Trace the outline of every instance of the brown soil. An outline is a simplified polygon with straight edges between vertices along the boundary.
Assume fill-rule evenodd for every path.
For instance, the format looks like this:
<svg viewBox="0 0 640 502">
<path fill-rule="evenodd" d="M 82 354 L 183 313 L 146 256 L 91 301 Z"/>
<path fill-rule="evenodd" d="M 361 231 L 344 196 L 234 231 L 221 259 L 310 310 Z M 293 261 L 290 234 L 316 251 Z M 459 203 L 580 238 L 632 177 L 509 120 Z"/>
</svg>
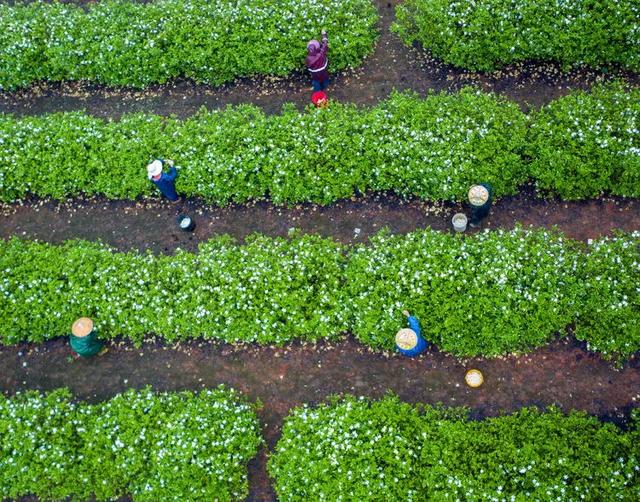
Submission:
<svg viewBox="0 0 640 502">
<path fill-rule="evenodd" d="M 222 383 L 243 392 L 252 400 L 260 399 L 264 405 L 260 416 L 269 448 L 273 447 L 279 436 L 284 416 L 295 406 L 323 401 L 329 394 L 350 393 L 378 398 L 390 390 L 406 401 L 470 407 L 474 416 L 478 418 L 512 412 L 524 406 L 545 407 L 554 404 L 565 410 L 577 409 L 622 424 L 630 409 L 640 405 L 640 362 L 636 357 L 619 370 L 570 341 L 557 342 L 530 354 L 489 359 L 473 359 L 463 362 L 432 349 L 414 360 L 395 355 L 373 353 L 350 339 L 337 344 L 293 345 L 283 348 L 249 346 L 244 348 L 196 342 L 169 347 L 150 341 L 137 348 L 122 342 L 113 342 L 105 355 L 86 360 L 73 358 L 65 340 L 58 339 L 37 346 L 29 345 L 2 349 L 0 360 L 0 390 L 9 393 L 30 389 L 48 390 L 66 386 L 79 398 L 93 402 L 104 400 L 129 388 L 139 388 L 149 385 L 158 390 L 176 390 L 210 388 Z M 275 500 L 266 471 L 266 448 L 250 465 L 251 501 Z M 464 372 L 471 367 L 481 369 L 486 383 L 476 391 L 464 384 Z"/>
<path fill-rule="evenodd" d="M 574 89 L 588 89 L 595 83 L 617 78 L 622 79 L 635 86 L 640 85 L 640 75 L 611 69 L 607 73 L 583 68 L 567 73 L 554 64 L 534 63 L 511 65 L 493 73 L 478 73 L 459 70 L 432 58 L 424 49 L 407 47 L 388 29 L 395 17 L 394 7 L 400 0 L 375 0 L 381 16 L 380 27 L 381 35 L 373 53 L 359 68 L 334 75 L 329 91 L 331 99 L 371 106 L 387 97 L 393 89 L 402 90 L 410 89 L 422 95 L 431 90 L 456 90 L 465 85 L 475 85 L 487 91 L 495 91 L 517 102 L 526 110 L 531 107 L 538 107 Z M 301 107 L 311 102 L 310 77 L 300 72 L 287 78 L 267 77 L 244 79 L 219 87 L 201 85 L 182 79 L 163 85 L 152 86 L 142 91 L 132 89 L 112 88 L 75 82 L 37 84 L 26 90 L 10 93 L 0 93 L 0 112 L 20 114 L 39 114 L 57 111 L 84 109 L 97 116 L 116 117 L 129 112 L 146 112 L 183 117 L 190 116 L 203 106 L 209 109 L 222 107 L 228 104 L 252 103 L 261 107 L 268 113 L 277 113 L 284 102 L 292 102 Z"/>
<path fill-rule="evenodd" d="M 265 202 L 221 208 L 190 201 L 175 205 L 165 202 L 135 202 L 98 200 L 63 203 L 39 201 L 23 205 L 12 205 L 1 208 L 0 239 L 16 236 L 55 243 L 74 238 L 103 241 L 119 250 L 150 250 L 157 253 L 172 253 L 177 248 L 196 251 L 198 243 L 217 234 L 229 234 L 241 241 L 253 232 L 274 236 L 285 236 L 294 228 L 305 233 L 314 233 L 350 244 L 367 241 L 370 236 L 385 227 L 394 233 L 406 233 L 416 229 L 429 227 L 439 230 L 452 231 L 451 218 L 456 212 L 469 210 L 459 204 L 442 203 L 436 204 L 419 201 L 404 201 L 393 196 L 378 195 L 356 200 L 346 200 L 327 206 L 303 204 L 288 208 L 273 205 Z M 511 228 L 517 223 L 528 226 L 551 228 L 555 226 L 571 238 L 585 240 L 611 234 L 616 229 L 628 231 L 640 229 L 640 200 L 616 198 L 569 202 L 536 198 L 531 190 L 524 189 L 517 197 L 505 197 L 495 204 L 482 228 Z M 197 226 L 193 233 L 181 231 L 175 222 L 179 214 L 191 215 Z M 479 231 L 468 228 L 468 233 Z"/>
</svg>

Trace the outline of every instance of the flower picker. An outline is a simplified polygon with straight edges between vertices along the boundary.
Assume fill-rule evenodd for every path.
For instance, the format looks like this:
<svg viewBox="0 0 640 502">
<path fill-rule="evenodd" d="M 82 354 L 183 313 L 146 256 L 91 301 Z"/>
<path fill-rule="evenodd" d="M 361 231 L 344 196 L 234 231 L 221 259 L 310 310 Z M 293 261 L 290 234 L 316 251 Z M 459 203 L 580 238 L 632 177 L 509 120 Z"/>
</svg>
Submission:
<svg viewBox="0 0 640 502">
<path fill-rule="evenodd" d="M 410 315 L 410 313 L 406 310 L 401 311 L 407 318 L 409 327 L 400 329 L 397 333 L 395 338 L 396 342 L 396 346 L 399 352 L 406 356 L 413 357 L 419 355 L 427 349 L 428 344 L 425 339 L 421 336 L 421 330 L 419 322 L 416 317 Z"/>
<path fill-rule="evenodd" d="M 308 54 L 306 58 L 306 64 L 308 69 L 311 74 L 313 90 L 317 92 L 325 90 L 330 83 L 329 74 L 327 70 L 328 62 L 327 54 L 328 50 L 328 39 L 326 31 L 322 29 L 322 41 L 312 40 L 308 42 L 307 47 Z"/>
<path fill-rule="evenodd" d="M 97 338 L 97 334 L 94 328 L 94 322 L 89 318 L 83 317 L 76 320 L 73 324 L 71 329 L 72 333 L 69 338 L 70 346 L 75 353 L 82 357 L 90 357 L 97 354 L 107 352 L 103 342 Z"/>
<path fill-rule="evenodd" d="M 180 198 L 175 189 L 175 180 L 177 176 L 177 171 L 172 160 L 167 160 L 157 159 L 147 165 L 147 172 L 149 180 L 154 183 L 161 193 L 173 203 L 179 202 Z M 169 170 L 166 174 L 163 171 L 165 164 L 169 166 Z"/>
<path fill-rule="evenodd" d="M 472 212 L 470 220 L 470 226 L 474 228 L 478 227 L 482 219 L 484 219 L 489 213 L 492 203 L 492 193 L 493 193 L 491 185 L 487 183 L 481 183 L 483 184 L 473 185 L 468 192 L 468 199 L 471 206 Z"/>
</svg>

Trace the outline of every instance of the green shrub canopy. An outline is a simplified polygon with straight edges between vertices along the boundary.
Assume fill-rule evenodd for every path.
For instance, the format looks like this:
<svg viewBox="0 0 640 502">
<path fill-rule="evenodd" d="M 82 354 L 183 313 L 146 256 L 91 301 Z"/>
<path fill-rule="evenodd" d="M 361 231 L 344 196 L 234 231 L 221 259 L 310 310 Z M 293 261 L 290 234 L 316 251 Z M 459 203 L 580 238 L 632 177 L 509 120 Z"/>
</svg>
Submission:
<svg viewBox="0 0 640 502">
<path fill-rule="evenodd" d="M 218 204 L 270 197 L 275 203 L 308 201 L 327 203 L 367 190 L 394 190 L 401 194 L 434 199 L 458 199 L 477 178 L 491 182 L 499 194 L 512 193 L 525 180 L 520 153 L 524 145 L 526 118 L 515 105 L 495 96 L 468 89 L 454 95 L 438 94 L 424 100 L 412 95 L 397 94 L 374 108 L 366 109 L 335 103 L 328 109 L 308 109 L 304 114 L 287 105 L 281 115 L 267 116 L 257 107 L 245 105 L 212 112 L 203 111 L 184 121 L 143 114 L 126 115 L 118 122 L 106 121 L 77 112 L 22 118 L 0 117 L 0 199 L 10 201 L 30 194 L 63 198 L 80 194 L 102 194 L 112 198 L 133 198 L 157 193 L 146 177 L 145 165 L 156 156 L 175 159 L 181 168 L 177 182 L 178 191 Z"/>
<path fill-rule="evenodd" d="M 528 137 L 527 155 L 531 158 L 530 173 L 541 189 L 560 195 L 563 199 L 579 199 L 596 196 L 605 193 L 634 197 L 640 197 L 640 89 L 625 92 L 621 86 L 615 84 L 607 86 L 596 86 L 589 92 L 574 92 L 549 104 L 533 115 Z"/>
<path fill-rule="evenodd" d="M 180 167 L 177 185 L 179 192 L 217 204 L 269 198 L 276 203 L 312 202 L 325 204 L 370 190 L 385 191 L 432 200 L 464 200 L 469 186 L 480 181 L 492 183 L 496 196 L 512 194 L 529 179 L 535 179 L 541 188 L 569 199 L 599 196 L 602 192 L 630 196 L 640 196 L 640 90 L 626 91 L 619 83 L 595 88 L 591 93 L 575 92 L 528 116 L 507 100 L 468 88 L 456 94 L 436 93 L 424 99 L 408 94 L 395 94 L 372 109 L 334 103 L 327 109 L 308 109 L 302 114 L 289 105 L 279 115 L 267 116 L 257 107 L 244 105 L 211 112 L 203 111 L 185 121 L 144 114 L 129 114 L 116 122 L 74 112 L 20 118 L 0 114 L 0 200 L 8 202 L 33 196 L 61 199 L 81 195 L 103 195 L 114 200 L 159 195 L 146 176 L 145 165 L 156 156 L 175 159 Z"/>
<path fill-rule="evenodd" d="M 576 338 L 587 341 L 588 350 L 606 353 L 613 353 L 617 352 L 630 354 L 640 349 L 640 261 L 640 231 L 625 237 L 605 238 L 589 242 L 588 256 L 581 275 L 582 292 L 578 320 L 575 329 Z"/>
<path fill-rule="evenodd" d="M 148 389 L 140 391 L 130 390 L 107 401 L 93 405 L 74 402 L 66 389 L 44 394 L 31 391 L 8 398 L 0 393 L 0 497 L 4 499 L 33 494 L 43 500 L 70 498 L 74 500 L 113 500 L 128 494 L 137 501 L 180 500 L 188 501 L 215 500 L 244 500 L 248 493 L 247 462 L 255 456 L 262 442 L 258 420 L 254 409 L 232 390 L 221 388 L 194 393 L 188 392 L 155 394 Z"/>
<path fill-rule="evenodd" d="M 473 70 L 491 71 L 508 64 L 523 61 L 557 61 L 566 69 L 575 66 L 607 67 L 612 64 L 640 72 L 640 4 L 635 0 L 480 0 L 471 2 L 462 0 L 405 0 L 396 7 L 396 21 L 391 28 L 408 44 L 419 42 L 435 56 L 458 67 Z"/>
<path fill-rule="evenodd" d="M 285 75 L 304 68 L 307 40 L 318 36 L 324 26 L 331 36 L 331 70 L 338 70 L 359 64 L 364 56 L 371 52 L 377 36 L 377 12 L 370 0 L 157 0 L 146 4 L 126 0 L 106 0 L 84 6 L 39 1 L 23 5 L 0 5 L 0 90 L 10 90 L 29 85 L 37 81 L 88 80 L 104 84 L 141 87 L 182 76 L 189 77 L 200 83 L 219 84 L 236 78 L 257 75 Z"/>
<path fill-rule="evenodd" d="M 372 501 L 385 500 L 421 501 L 434 500 L 615 500 L 636 501 L 640 495 L 640 434 L 638 430 L 638 417 L 634 418 L 631 431 L 624 433 L 616 427 L 579 412 L 564 415 L 554 408 L 542 413 L 534 409 L 524 409 L 512 415 L 478 421 L 469 420 L 464 409 L 448 409 L 408 405 L 393 397 L 373 401 L 348 397 L 313 408 L 306 406 L 295 409 L 286 419 L 282 434 L 268 465 L 279 500 L 297 501 L 310 500 Z"/>
<path fill-rule="evenodd" d="M 545 344 L 574 323 L 576 336 L 607 358 L 626 357 L 640 349 L 640 292 L 636 286 L 640 283 L 639 232 L 593 242 L 585 254 L 577 243 L 545 230 L 528 231 L 519 229 L 482 233 L 475 236 L 456 236 L 425 229 L 401 237 L 381 233 L 368 245 L 349 247 L 310 234 L 286 239 L 254 236 L 241 246 L 224 236 L 201 244 L 198 254 L 180 251 L 174 256 L 114 252 L 98 244 L 72 240 L 60 246 L 18 240 L 0 241 L 0 319 L 3 343 L 36 342 L 67 334 L 74 319 L 84 316 L 93 318 L 101 338 L 125 335 L 137 343 L 152 332 L 170 341 L 198 337 L 236 342 L 283 343 L 295 340 L 333 339 L 350 330 L 362 343 L 378 349 L 393 350 L 395 333 L 405 322 L 400 310 L 406 308 L 419 317 L 426 338 L 443 350 L 459 356 L 494 355 L 528 350 Z"/>
<path fill-rule="evenodd" d="M 1 316 L 7 316 L 14 327 L 2 333 L 4 343 L 18 343 L 28 331 L 30 340 L 36 341 L 67 334 L 74 319 L 86 315 L 95 319 L 98 333 L 107 338 L 122 334 L 140 342 L 148 333 L 155 333 L 169 340 L 202 337 L 237 342 L 281 343 L 299 338 L 312 340 L 325 337 L 334 337 L 347 329 L 346 314 L 337 303 L 344 258 L 339 245 L 327 239 L 305 236 L 291 241 L 256 236 L 243 246 L 236 245 L 231 238 L 221 237 L 201 244 L 197 254 L 180 251 L 174 256 L 157 256 L 135 253 L 114 253 L 104 246 L 80 241 L 70 241 L 60 246 L 11 240 L 0 244 L 0 270 L 4 271 L 0 284 L 3 300 L 0 304 Z"/>
<path fill-rule="evenodd" d="M 576 272 L 580 255 L 572 244 L 558 235 L 545 231 L 528 232 L 518 230 L 486 232 L 470 238 L 461 239 L 455 235 L 433 231 L 416 232 L 403 236 L 380 234 L 374 237 L 370 246 L 360 245 L 351 254 L 345 275 L 350 279 L 345 286 L 348 308 L 353 320 L 352 330 L 361 341 L 375 347 L 390 348 L 390 336 L 398 326 L 398 312 L 407 306 L 421 320 L 424 336 L 443 350 L 461 355 L 497 355 L 543 345 L 572 322 L 576 315 L 579 284 Z"/>
</svg>

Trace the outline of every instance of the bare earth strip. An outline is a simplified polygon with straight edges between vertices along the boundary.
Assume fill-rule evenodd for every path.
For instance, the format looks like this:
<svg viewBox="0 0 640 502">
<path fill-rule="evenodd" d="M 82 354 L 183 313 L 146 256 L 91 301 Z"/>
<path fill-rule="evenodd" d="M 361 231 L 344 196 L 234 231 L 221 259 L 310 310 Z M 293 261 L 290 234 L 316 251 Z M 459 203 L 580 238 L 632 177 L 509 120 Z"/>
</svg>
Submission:
<svg viewBox="0 0 640 502">
<path fill-rule="evenodd" d="M 394 233 L 404 233 L 427 227 L 451 232 L 451 217 L 458 211 L 470 211 L 461 205 L 445 203 L 436 204 L 419 201 L 403 201 L 393 196 L 376 195 L 353 200 L 346 200 L 326 206 L 302 204 L 291 207 L 275 206 L 265 202 L 221 208 L 211 206 L 192 200 L 175 205 L 166 202 L 142 201 L 75 200 L 67 203 L 44 201 L 0 207 L 0 239 L 15 236 L 55 243 L 74 238 L 102 241 L 119 250 L 150 250 L 156 253 L 172 253 L 178 248 L 195 251 L 199 242 L 220 234 L 229 234 L 241 240 L 255 231 L 270 236 L 286 236 L 292 229 L 334 238 L 341 242 L 351 244 L 367 241 L 370 236 L 385 227 Z M 640 200 L 616 198 L 569 202 L 536 198 L 531 189 L 524 189 L 519 196 L 502 198 L 494 206 L 483 228 L 511 228 L 516 224 L 549 228 L 556 226 L 569 237 L 583 241 L 611 234 L 615 229 L 631 231 L 640 229 Z M 176 218 L 182 214 L 190 215 L 197 225 L 194 233 L 185 233 L 178 228 Z"/>
</svg>

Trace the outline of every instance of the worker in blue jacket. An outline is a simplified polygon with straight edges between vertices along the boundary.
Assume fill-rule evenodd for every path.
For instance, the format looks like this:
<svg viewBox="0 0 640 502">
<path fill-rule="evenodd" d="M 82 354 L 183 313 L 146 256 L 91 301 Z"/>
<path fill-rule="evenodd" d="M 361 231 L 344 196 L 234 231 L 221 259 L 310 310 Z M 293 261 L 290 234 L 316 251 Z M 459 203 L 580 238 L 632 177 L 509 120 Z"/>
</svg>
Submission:
<svg viewBox="0 0 640 502">
<path fill-rule="evenodd" d="M 401 312 L 407 317 L 409 327 L 401 329 L 396 333 L 396 346 L 399 352 L 410 357 L 416 356 L 425 351 L 428 345 L 425 339 L 421 335 L 421 329 L 418 319 L 410 314 L 406 309 Z"/>
<path fill-rule="evenodd" d="M 179 202 L 180 198 L 175 189 L 175 180 L 177 176 L 177 171 L 172 160 L 168 160 L 156 159 L 147 166 L 148 177 L 158 188 L 162 194 L 166 197 L 173 203 Z M 167 173 L 163 173 L 163 168 L 166 163 L 170 168 Z"/>
</svg>

